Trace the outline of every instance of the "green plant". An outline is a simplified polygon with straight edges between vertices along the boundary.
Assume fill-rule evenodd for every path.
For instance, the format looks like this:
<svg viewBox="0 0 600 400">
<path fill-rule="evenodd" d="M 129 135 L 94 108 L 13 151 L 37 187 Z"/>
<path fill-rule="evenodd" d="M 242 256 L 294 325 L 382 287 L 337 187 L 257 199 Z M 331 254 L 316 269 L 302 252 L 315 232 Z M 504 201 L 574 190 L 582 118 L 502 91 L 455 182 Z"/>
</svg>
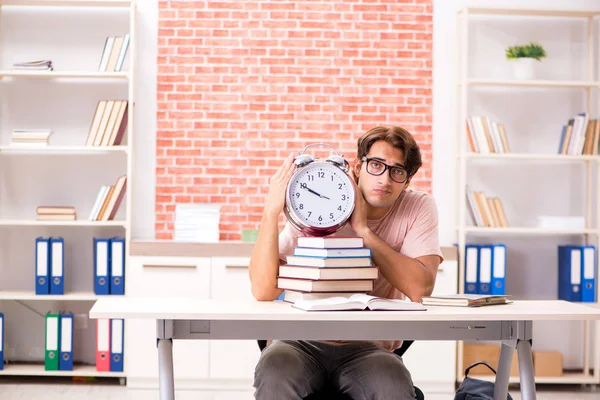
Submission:
<svg viewBox="0 0 600 400">
<path fill-rule="evenodd" d="M 513 59 L 522 58 L 531 58 L 535 59 L 539 61 L 546 56 L 546 52 L 544 48 L 539 44 L 532 42 L 527 45 L 517 45 L 511 46 L 506 49 L 506 56 L 509 60 Z"/>
</svg>

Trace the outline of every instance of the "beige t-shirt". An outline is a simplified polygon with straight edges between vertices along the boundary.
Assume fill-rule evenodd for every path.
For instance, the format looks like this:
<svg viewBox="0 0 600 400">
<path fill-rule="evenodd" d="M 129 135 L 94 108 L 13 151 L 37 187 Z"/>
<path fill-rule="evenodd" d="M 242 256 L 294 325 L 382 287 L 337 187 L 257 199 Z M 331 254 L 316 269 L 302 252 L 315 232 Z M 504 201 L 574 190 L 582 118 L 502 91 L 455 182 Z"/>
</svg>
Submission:
<svg viewBox="0 0 600 400">
<path fill-rule="evenodd" d="M 408 190 L 403 191 L 384 217 L 374 220 L 368 219 L 367 224 L 372 231 L 392 248 L 408 257 L 415 258 L 428 255 L 438 255 L 442 263 L 443 258 L 439 242 L 437 206 L 433 197 L 426 192 Z M 296 229 L 288 221 L 279 236 L 279 258 L 285 260 L 287 255 L 291 255 L 297 243 L 297 236 L 306 236 Z M 404 299 L 405 295 L 399 291 L 388 282 L 383 275 L 381 273 L 375 282 L 373 291 L 368 294 L 375 296 L 389 298 Z M 344 227 L 330 236 L 357 236 L 348 222 Z M 392 350 L 400 346 L 402 341 L 376 341 L 376 345 Z M 401 269 L 402 265 L 396 266 Z"/>
</svg>

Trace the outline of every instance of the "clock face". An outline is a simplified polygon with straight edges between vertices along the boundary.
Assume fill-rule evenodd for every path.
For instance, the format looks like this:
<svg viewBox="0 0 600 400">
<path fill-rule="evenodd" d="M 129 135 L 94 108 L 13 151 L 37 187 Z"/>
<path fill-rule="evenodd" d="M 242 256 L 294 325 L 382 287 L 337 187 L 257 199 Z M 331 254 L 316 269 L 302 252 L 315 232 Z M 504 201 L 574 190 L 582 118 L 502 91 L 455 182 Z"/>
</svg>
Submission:
<svg viewBox="0 0 600 400">
<path fill-rule="evenodd" d="M 355 195 L 350 177 L 339 168 L 328 163 L 313 163 L 297 171 L 292 177 L 288 187 L 288 207 L 305 225 L 324 228 L 344 223 L 350 215 L 354 207 Z"/>
</svg>

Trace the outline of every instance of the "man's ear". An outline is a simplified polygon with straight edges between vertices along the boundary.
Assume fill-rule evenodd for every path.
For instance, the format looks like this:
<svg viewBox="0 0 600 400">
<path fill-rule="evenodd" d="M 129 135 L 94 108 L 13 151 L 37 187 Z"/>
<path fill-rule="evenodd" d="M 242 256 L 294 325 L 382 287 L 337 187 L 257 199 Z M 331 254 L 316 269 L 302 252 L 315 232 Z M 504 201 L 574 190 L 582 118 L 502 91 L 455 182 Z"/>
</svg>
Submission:
<svg viewBox="0 0 600 400">
<path fill-rule="evenodd" d="M 358 183 L 359 175 L 360 175 L 361 161 L 358 159 L 356 159 L 353 167 L 352 168 L 352 172 L 355 179 L 355 182 Z"/>
</svg>

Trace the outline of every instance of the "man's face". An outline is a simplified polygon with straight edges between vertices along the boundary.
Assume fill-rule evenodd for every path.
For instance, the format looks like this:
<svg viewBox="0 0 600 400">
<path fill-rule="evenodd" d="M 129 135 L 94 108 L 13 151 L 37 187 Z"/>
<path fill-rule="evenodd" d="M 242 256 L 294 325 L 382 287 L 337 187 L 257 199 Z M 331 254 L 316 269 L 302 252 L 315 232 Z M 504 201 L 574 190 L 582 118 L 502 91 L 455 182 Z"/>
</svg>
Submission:
<svg viewBox="0 0 600 400">
<path fill-rule="evenodd" d="M 376 208 L 390 208 L 409 183 L 410 179 L 403 183 L 399 183 L 391 179 L 389 168 L 381 175 L 375 176 L 367 172 L 367 161 L 360 161 L 355 165 L 357 177 L 359 177 L 358 186 L 361 190 L 365 199 L 370 206 Z M 366 157 L 372 159 L 377 159 L 380 163 L 372 164 L 380 168 L 385 167 L 381 164 L 392 166 L 404 167 L 404 151 L 393 147 L 385 141 L 377 141 L 371 147 Z M 371 168 L 372 172 L 376 168 Z"/>
</svg>

